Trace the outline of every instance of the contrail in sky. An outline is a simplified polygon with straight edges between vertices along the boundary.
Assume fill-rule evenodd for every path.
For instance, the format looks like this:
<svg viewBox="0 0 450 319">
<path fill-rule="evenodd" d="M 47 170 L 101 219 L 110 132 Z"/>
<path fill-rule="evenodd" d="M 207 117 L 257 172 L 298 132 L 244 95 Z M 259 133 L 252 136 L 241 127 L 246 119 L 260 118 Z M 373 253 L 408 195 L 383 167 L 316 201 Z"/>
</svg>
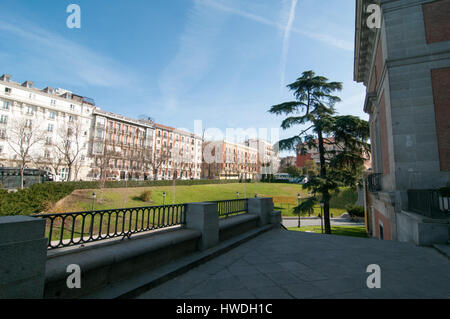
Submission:
<svg viewBox="0 0 450 319">
<path fill-rule="evenodd" d="M 292 0 L 288 21 L 284 31 L 283 44 L 282 54 L 281 69 L 281 74 L 280 83 L 282 88 L 284 87 L 285 81 L 285 74 L 287 61 L 287 57 L 289 49 L 289 44 L 290 36 L 295 18 L 295 12 L 298 1 L 299 0 Z"/>
</svg>

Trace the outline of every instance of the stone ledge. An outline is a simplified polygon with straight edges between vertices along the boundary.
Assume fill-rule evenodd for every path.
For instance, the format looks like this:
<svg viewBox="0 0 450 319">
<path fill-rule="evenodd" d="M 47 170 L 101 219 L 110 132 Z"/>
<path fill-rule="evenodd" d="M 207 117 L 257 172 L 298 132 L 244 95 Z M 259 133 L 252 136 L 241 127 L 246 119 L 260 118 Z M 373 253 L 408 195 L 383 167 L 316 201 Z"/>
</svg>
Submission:
<svg viewBox="0 0 450 319">
<path fill-rule="evenodd" d="M 256 220 L 258 219 L 258 216 L 256 215 L 246 213 L 240 215 L 228 217 L 229 218 L 224 218 L 219 220 L 219 230 L 223 230 L 234 227 L 238 225 L 249 221 Z"/>
<path fill-rule="evenodd" d="M 125 241 L 117 241 L 113 244 L 105 245 L 107 246 L 100 245 L 97 247 L 94 246 L 87 250 L 76 251 L 71 253 L 53 257 L 47 260 L 46 267 L 46 282 L 61 280 L 67 277 L 66 268 L 68 264 L 76 264 L 80 266 L 83 272 L 87 272 L 93 269 L 99 268 L 120 262 L 143 254 L 147 254 L 162 248 L 194 239 L 200 238 L 201 233 L 195 230 L 181 229 L 162 233 L 157 233 L 141 238 L 132 238 Z"/>
</svg>

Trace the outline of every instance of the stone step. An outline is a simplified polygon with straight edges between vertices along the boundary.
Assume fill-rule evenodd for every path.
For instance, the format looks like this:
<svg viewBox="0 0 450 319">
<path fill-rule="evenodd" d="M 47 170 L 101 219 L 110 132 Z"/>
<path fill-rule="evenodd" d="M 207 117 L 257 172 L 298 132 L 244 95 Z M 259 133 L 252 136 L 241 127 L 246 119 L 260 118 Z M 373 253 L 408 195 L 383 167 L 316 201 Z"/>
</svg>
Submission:
<svg viewBox="0 0 450 319">
<path fill-rule="evenodd" d="M 442 254 L 446 256 L 450 259 L 450 244 L 444 245 L 446 244 L 434 244 L 433 247 L 439 251 Z"/>
</svg>

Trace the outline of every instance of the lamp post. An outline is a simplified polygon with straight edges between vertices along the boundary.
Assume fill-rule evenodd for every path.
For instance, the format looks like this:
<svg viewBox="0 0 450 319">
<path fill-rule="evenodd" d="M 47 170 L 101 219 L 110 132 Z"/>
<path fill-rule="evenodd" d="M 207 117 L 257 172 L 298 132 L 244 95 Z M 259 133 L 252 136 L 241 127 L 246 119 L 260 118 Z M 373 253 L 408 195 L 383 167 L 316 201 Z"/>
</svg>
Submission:
<svg viewBox="0 0 450 319">
<path fill-rule="evenodd" d="M 298 228 L 302 227 L 301 226 L 301 213 L 299 210 L 298 219 Z M 301 194 L 299 192 L 297 196 L 298 201 L 298 205 L 300 205 L 301 198 Z"/>
<path fill-rule="evenodd" d="M 323 235 L 323 211 L 324 203 L 322 202 L 320 202 L 321 212 L 321 218 L 320 216 L 321 220 L 321 231 Z"/>
<path fill-rule="evenodd" d="M 93 198 L 92 205 L 92 211 L 94 211 L 95 203 L 96 195 L 95 191 L 92 195 L 92 200 Z"/>
<path fill-rule="evenodd" d="M 166 192 L 163 192 L 163 206 L 165 206 L 165 202 Z"/>
<path fill-rule="evenodd" d="M 91 215 L 90 226 L 89 232 L 91 239 L 93 235 L 93 228 L 94 218 L 94 214 Z M 96 197 L 96 193 L 94 192 L 92 195 L 93 200 L 92 205 L 92 212 L 94 212 L 95 201 Z"/>
</svg>

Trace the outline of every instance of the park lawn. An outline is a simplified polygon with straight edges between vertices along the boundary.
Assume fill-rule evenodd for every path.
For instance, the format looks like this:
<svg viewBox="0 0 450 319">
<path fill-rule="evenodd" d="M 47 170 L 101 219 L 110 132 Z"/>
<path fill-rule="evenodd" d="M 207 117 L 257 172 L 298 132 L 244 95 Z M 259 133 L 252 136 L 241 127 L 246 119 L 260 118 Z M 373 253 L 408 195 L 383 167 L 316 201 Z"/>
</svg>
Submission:
<svg viewBox="0 0 450 319">
<path fill-rule="evenodd" d="M 294 184 L 274 183 L 238 183 L 234 184 L 221 184 L 178 186 L 167 186 L 149 187 L 94 190 L 76 190 L 57 204 L 50 212 L 56 213 L 86 211 L 92 210 L 92 193 L 96 192 L 96 197 L 94 209 L 97 210 L 163 205 L 163 192 L 166 192 L 165 205 L 195 202 L 221 200 L 238 198 L 236 192 L 239 192 L 239 198 L 249 198 L 254 197 L 256 193 L 261 197 L 273 197 L 275 202 L 275 207 L 282 206 L 282 210 L 286 213 L 292 210 L 293 205 L 288 207 L 283 201 L 296 202 L 297 194 L 301 194 L 303 199 L 308 196 L 308 192 L 303 189 L 301 185 Z M 151 201 L 145 202 L 138 198 L 144 191 L 151 191 Z M 281 203 L 277 202 L 279 198 Z"/>
<path fill-rule="evenodd" d="M 366 228 L 365 226 L 332 226 L 332 235 L 346 236 L 357 237 L 367 238 L 368 237 L 367 233 Z M 291 231 L 312 232 L 321 234 L 321 226 L 303 226 L 299 228 L 297 227 L 291 227 L 287 229 Z"/>
</svg>

